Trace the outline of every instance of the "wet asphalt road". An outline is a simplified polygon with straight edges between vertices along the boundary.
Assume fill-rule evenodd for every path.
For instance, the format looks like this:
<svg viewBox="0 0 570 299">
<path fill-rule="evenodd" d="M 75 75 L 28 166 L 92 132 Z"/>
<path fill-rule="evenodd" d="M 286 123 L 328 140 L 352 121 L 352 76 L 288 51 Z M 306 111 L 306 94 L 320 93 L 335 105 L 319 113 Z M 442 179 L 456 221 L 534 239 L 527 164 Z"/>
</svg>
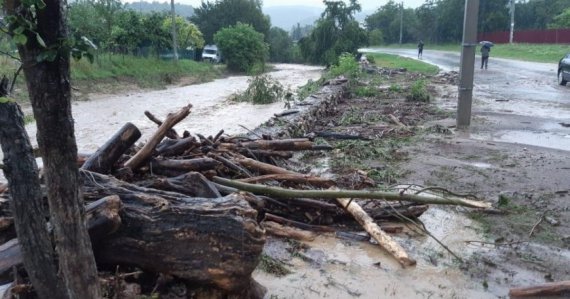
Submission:
<svg viewBox="0 0 570 299">
<path fill-rule="evenodd" d="M 487 71 L 480 69 L 480 57 L 476 56 L 475 71 L 473 117 L 473 124 L 470 132 L 472 138 L 495 141 L 500 141 L 565 150 L 570 150 L 570 128 L 564 127 L 559 123 L 570 123 L 570 86 L 558 86 L 557 81 L 557 62 L 549 63 L 542 63 L 526 62 L 506 59 L 494 58 L 491 54 Z M 439 66 L 444 71 L 459 71 L 460 53 L 424 50 L 422 61 Z M 365 52 L 375 52 L 399 55 L 416 59 L 418 52 L 414 49 L 392 49 L 375 48 L 361 50 Z M 456 108 L 456 89 L 455 94 L 451 95 L 445 106 L 450 109 Z M 483 118 L 484 122 L 478 121 L 478 117 Z"/>
</svg>

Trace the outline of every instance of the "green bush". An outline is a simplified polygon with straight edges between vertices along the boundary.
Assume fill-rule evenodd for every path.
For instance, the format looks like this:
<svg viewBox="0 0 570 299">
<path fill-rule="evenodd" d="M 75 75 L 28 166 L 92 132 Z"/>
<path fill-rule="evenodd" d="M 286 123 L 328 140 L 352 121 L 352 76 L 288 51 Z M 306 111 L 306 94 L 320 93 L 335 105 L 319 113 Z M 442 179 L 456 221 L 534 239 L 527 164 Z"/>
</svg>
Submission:
<svg viewBox="0 0 570 299">
<path fill-rule="evenodd" d="M 415 82 L 414 83 L 411 87 L 410 94 L 405 98 L 409 101 L 418 102 L 429 102 L 431 98 L 431 96 L 427 90 L 426 87 L 426 82 L 423 80 L 419 80 Z"/>
<path fill-rule="evenodd" d="M 247 72 L 251 71 L 256 64 L 264 65 L 268 55 L 268 46 L 264 41 L 264 35 L 254 30 L 252 26 L 245 24 L 239 23 L 234 26 L 224 28 L 217 32 L 214 37 L 215 42 L 224 56 L 227 66 L 230 71 Z"/>
<path fill-rule="evenodd" d="M 360 65 L 356 60 L 354 56 L 348 53 L 343 53 L 338 60 L 338 64 L 331 67 L 329 71 L 329 76 L 336 77 L 342 75 L 352 79 L 357 78 L 360 73 Z"/>
<path fill-rule="evenodd" d="M 256 76 L 249 80 L 248 88 L 242 93 L 234 95 L 231 100 L 242 102 L 250 102 L 254 104 L 268 104 L 283 100 L 290 95 L 289 90 L 285 89 L 282 84 L 268 75 L 259 75 L 261 76 Z"/>
</svg>

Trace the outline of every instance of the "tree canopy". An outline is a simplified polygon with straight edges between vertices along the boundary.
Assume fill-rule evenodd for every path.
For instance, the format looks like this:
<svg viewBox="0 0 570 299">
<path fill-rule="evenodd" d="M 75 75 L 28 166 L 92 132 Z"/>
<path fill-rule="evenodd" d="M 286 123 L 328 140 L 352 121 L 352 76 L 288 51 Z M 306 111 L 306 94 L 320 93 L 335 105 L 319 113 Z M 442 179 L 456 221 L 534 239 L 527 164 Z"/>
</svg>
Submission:
<svg viewBox="0 0 570 299">
<path fill-rule="evenodd" d="M 241 72 L 249 72 L 259 66 L 263 66 L 268 56 L 268 46 L 264 41 L 264 35 L 258 32 L 249 24 L 238 23 L 234 26 L 230 26 L 222 29 L 215 34 L 214 40 L 221 52 L 225 60 L 229 70 Z"/>
<path fill-rule="evenodd" d="M 223 28 L 235 25 L 239 22 L 245 24 L 251 25 L 256 31 L 262 33 L 266 38 L 269 36 L 270 24 L 269 17 L 263 14 L 262 9 L 262 4 L 261 0 L 223 0 L 214 2 L 207 1 L 202 2 L 201 6 L 195 9 L 195 14 L 191 19 L 200 29 L 203 34 L 206 44 L 211 44 L 214 40 L 214 34 Z"/>
</svg>

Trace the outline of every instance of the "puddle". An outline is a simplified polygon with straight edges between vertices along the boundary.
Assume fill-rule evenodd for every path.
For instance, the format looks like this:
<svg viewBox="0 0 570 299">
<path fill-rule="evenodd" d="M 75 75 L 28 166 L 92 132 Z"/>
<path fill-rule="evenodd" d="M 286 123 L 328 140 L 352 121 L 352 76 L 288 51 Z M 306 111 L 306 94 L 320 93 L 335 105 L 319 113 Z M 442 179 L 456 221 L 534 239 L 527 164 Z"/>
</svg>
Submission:
<svg viewBox="0 0 570 299">
<path fill-rule="evenodd" d="M 217 80 L 207 83 L 147 92 L 133 93 L 121 95 L 105 95 L 93 96 L 91 101 L 73 102 L 72 107 L 75 124 L 75 131 L 79 152 L 88 153 L 93 152 L 106 141 L 127 122 L 132 122 L 142 131 L 142 137 L 138 140 L 144 143 L 155 131 L 157 126 L 146 118 L 143 112 L 147 110 L 163 120 L 167 114 L 189 104 L 193 105 L 190 116 L 174 127 L 180 133 L 186 130 L 193 134 L 214 135 L 222 129 L 229 134 L 245 133 L 247 131 L 242 126 L 253 129 L 284 109 L 284 103 L 276 103 L 268 105 L 254 105 L 246 103 L 231 103 L 226 101 L 227 97 L 238 91 L 246 89 L 249 77 L 243 76 L 235 76 Z M 318 67 L 301 65 L 278 64 L 269 75 L 276 79 L 285 86 L 294 90 L 298 87 L 305 84 L 309 79 L 316 80 L 320 77 L 322 68 Z M 38 144 L 35 140 L 36 124 L 31 124 L 26 126 L 33 145 Z M 0 181 L 5 181 L 1 173 Z M 0 150 L 0 161 L 2 156 Z"/>
<path fill-rule="evenodd" d="M 324 263 L 310 264 L 296 257 L 289 262 L 294 273 L 278 278 L 257 270 L 254 274 L 254 278 L 269 289 L 267 298 L 473 298 L 497 298 L 484 290 L 483 286 L 475 283 L 459 269 L 448 253 L 430 238 L 419 236 L 412 237 L 401 234 L 394 237 L 418 263 L 416 267 L 404 269 L 392 258 L 376 245 L 364 242 L 356 242 L 340 240 L 330 236 L 320 236 L 315 241 L 306 243 L 314 250 L 325 254 Z M 479 248 L 470 248 L 465 246 L 465 240 L 479 240 L 470 220 L 451 210 L 432 207 L 421 218 L 430 232 L 436 236 L 457 254 L 464 258 L 468 257 L 476 250 L 486 250 Z"/>
<path fill-rule="evenodd" d="M 471 134 L 471 137 L 478 140 L 506 142 L 518 144 L 529 145 L 562 150 L 566 150 L 570 149 L 570 134 L 546 132 L 518 131 L 499 131 L 491 133 L 483 133 Z"/>
</svg>

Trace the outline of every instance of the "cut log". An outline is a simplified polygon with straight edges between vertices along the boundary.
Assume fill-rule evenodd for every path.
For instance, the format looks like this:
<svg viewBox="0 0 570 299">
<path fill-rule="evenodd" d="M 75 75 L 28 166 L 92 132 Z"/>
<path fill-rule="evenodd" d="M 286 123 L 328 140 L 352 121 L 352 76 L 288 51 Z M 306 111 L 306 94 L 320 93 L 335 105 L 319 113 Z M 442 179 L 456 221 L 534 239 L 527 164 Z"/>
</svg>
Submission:
<svg viewBox="0 0 570 299">
<path fill-rule="evenodd" d="M 194 284 L 210 285 L 230 293 L 238 293 L 250 286 L 251 275 L 259 260 L 265 240 L 264 231 L 257 222 L 257 211 L 250 207 L 245 194 L 234 194 L 219 198 L 203 198 L 189 197 L 178 193 L 141 187 L 126 183 L 113 178 L 95 173 L 81 172 L 84 178 L 83 193 L 86 200 L 112 194 L 120 196 L 124 206 L 120 214 L 123 224 L 117 232 L 98 243 L 95 252 L 98 263 L 102 265 L 129 265 L 151 272 L 174 276 Z"/>
<path fill-rule="evenodd" d="M 220 193 L 214 185 L 214 184 L 201 174 L 196 172 L 191 172 L 180 176 L 171 178 L 160 178 L 148 181 L 137 183 L 137 185 L 144 187 L 177 192 L 185 195 L 194 197 L 213 198 L 222 197 Z"/>
<path fill-rule="evenodd" d="M 331 198 L 335 199 L 339 197 L 344 197 L 368 199 L 380 199 L 388 201 L 406 201 L 424 204 L 457 205 L 475 208 L 490 208 L 491 204 L 484 202 L 476 201 L 460 198 L 434 197 L 422 196 L 413 194 L 397 193 L 375 191 L 353 190 L 295 190 L 254 184 L 250 184 L 214 176 L 213 181 L 216 183 L 256 194 L 279 198 L 293 198 L 297 197 L 306 198 Z"/>
<path fill-rule="evenodd" d="M 155 148 L 166 135 L 171 128 L 190 114 L 190 109 L 193 105 L 189 105 L 183 108 L 175 114 L 169 114 L 165 121 L 160 126 L 155 134 L 151 138 L 143 147 L 141 150 L 125 163 L 125 167 L 131 168 L 133 170 L 139 168 L 145 161 L 149 159 L 153 152 Z"/>
<path fill-rule="evenodd" d="M 119 216 L 119 211 L 122 206 L 122 204 L 118 196 L 108 196 L 89 204 L 86 208 L 86 217 L 87 227 L 91 238 L 92 244 L 96 244 L 100 240 L 109 234 L 115 232 L 121 224 L 121 219 Z M 17 239 L 13 239 L 0 246 L 0 275 L 4 275 L 6 272 L 11 270 L 15 266 L 21 265 L 22 261 L 22 255 L 21 248 Z"/>
<path fill-rule="evenodd" d="M 315 150 L 315 146 L 313 142 L 308 139 L 303 138 L 299 139 L 272 140 L 260 140 L 240 143 L 240 144 L 227 143 L 223 143 L 220 145 L 220 149 L 235 150 L 239 150 L 240 147 L 244 147 L 253 150 L 264 150 L 287 151 L 296 151 L 311 150 Z"/>
<path fill-rule="evenodd" d="M 150 164 L 150 168 L 152 173 L 161 175 L 170 176 L 178 176 L 184 174 L 188 172 L 197 171 L 202 171 L 215 169 L 221 165 L 221 163 L 213 159 L 209 158 L 195 158 L 197 159 L 173 160 L 163 160 L 153 159 Z"/>
<path fill-rule="evenodd" d="M 274 157 L 285 159 L 289 159 L 293 157 L 293 153 L 288 151 L 279 151 L 259 150 L 241 149 L 240 148 L 239 153 L 247 157 L 255 159 Z"/>
<path fill-rule="evenodd" d="M 533 297 L 538 297 L 542 298 L 545 296 L 553 296 L 570 295 L 570 281 L 558 281 L 560 282 L 545 283 L 545 284 L 528 287 L 520 288 L 511 288 L 508 295 L 512 298 Z"/>
<path fill-rule="evenodd" d="M 316 236 L 313 232 L 307 231 L 297 228 L 291 227 L 287 227 L 278 223 L 271 221 L 265 221 L 261 224 L 266 230 L 269 234 L 280 237 L 289 238 L 302 241 L 311 241 L 315 240 Z"/>
<path fill-rule="evenodd" d="M 235 161 L 247 168 L 251 169 L 263 174 L 275 174 L 296 175 L 303 175 L 298 173 L 284 169 L 284 168 L 279 167 L 266 163 L 261 162 L 248 158 L 242 157 L 244 158 L 235 158 Z"/>
<path fill-rule="evenodd" d="M 160 145 L 158 145 L 156 149 L 157 155 L 168 157 L 176 156 L 184 154 L 185 152 L 194 148 L 198 146 L 198 144 L 194 137 L 190 137 L 186 138 L 180 139 L 175 140 L 171 139 L 164 140 Z"/>
<path fill-rule="evenodd" d="M 163 123 L 162 121 L 155 116 L 150 112 L 149 111 L 145 111 L 144 113 L 147 118 L 156 124 L 160 127 Z M 180 139 L 180 137 L 176 131 L 173 129 L 171 128 L 167 131 L 166 136 L 167 137 L 173 139 Z"/>
<path fill-rule="evenodd" d="M 356 203 L 346 198 L 337 198 L 337 200 L 359 223 L 379 244 L 383 248 L 398 260 L 399 263 L 405 267 L 415 265 L 416 261 L 408 256 L 404 249 L 379 227 L 369 215 Z"/>
<path fill-rule="evenodd" d="M 124 153 L 141 137 L 141 133 L 135 125 L 131 123 L 127 123 L 117 132 L 83 164 L 82 169 L 104 174 L 109 174 L 112 170 L 113 166 Z"/>
<path fill-rule="evenodd" d="M 269 174 L 271 175 L 258 176 L 245 179 L 240 179 L 239 181 L 247 183 L 257 183 L 270 180 L 283 181 L 301 184 L 310 184 L 316 186 L 327 188 L 336 184 L 333 180 L 317 177 L 307 175 L 295 174 Z"/>
</svg>

